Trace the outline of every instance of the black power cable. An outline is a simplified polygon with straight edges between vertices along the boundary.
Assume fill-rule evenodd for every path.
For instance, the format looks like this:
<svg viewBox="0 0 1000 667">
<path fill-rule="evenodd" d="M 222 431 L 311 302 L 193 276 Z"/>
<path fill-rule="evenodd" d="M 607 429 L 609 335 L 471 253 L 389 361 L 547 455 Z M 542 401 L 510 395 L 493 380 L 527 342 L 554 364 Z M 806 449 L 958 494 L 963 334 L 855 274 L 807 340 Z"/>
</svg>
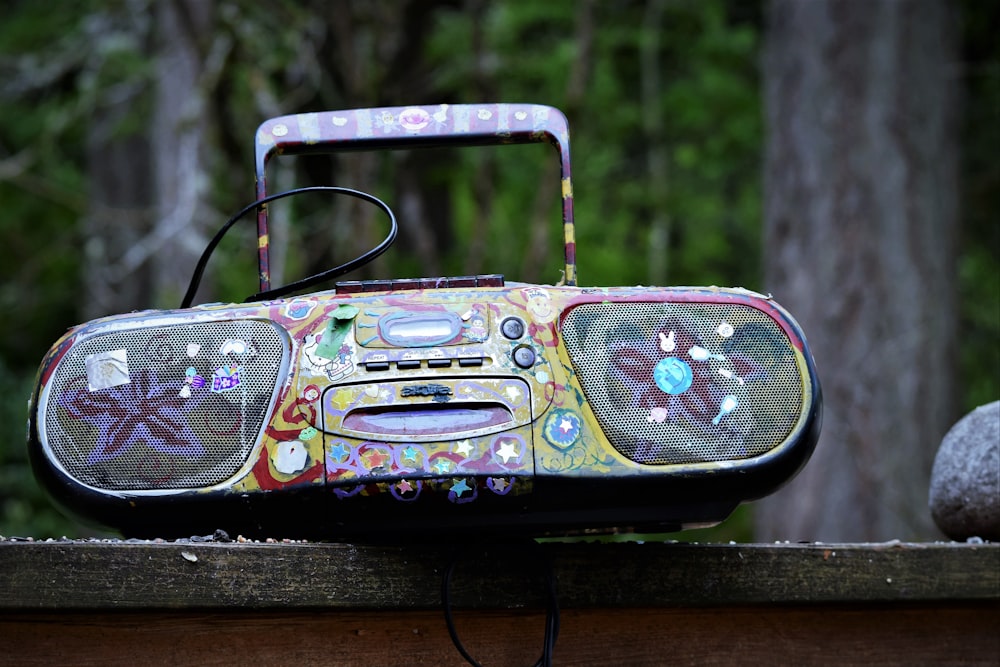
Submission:
<svg viewBox="0 0 1000 667">
<path fill-rule="evenodd" d="M 551 667 L 555 644 L 559 633 L 559 608 L 554 575 L 550 560 L 537 542 L 529 539 L 526 543 L 518 542 L 507 546 L 533 546 L 539 553 L 537 561 L 542 567 L 545 582 L 546 618 L 542 653 L 538 660 L 534 663 L 534 667 Z M 454 622 L 451 600 L 451 580 L 456 566 L 465 550 L 457 547 L 443 574 L 442 581 L 442 601 L 447 629 L 454 645 L 458 651 L 467 662 L 475 667 L 483 667 L 480 663 L 472 657 L 459 638 Z"/>
<path fill-rule="evenodd" d="M 395 215 L 389 206 L 373 195 L 361 191 L 335 186 L 310 186 L 282 192 L 267 196 L 248 205 L 231 217 L 219 230 L 207 245 L 195 268 L 187 291 L 181 303 L 181 309 L 190 307 L 201 281 L 204 271 L 213 252 L 224 236 L 233 225 L 248 213 L 272 201 L 304 193 L 321 191 L 342 194 L 364 200 L 377 206 L 389 217 L 390 229 L 385 239 L 375 247 L 355 259 L 328 270 L 288 284 L 250 296 L 245 301 L 255 301 L 276 298 L 328 281 L 361 267 L 385 252 L 393 243 L 398 232 L 398 225 Z"/>
</svg>

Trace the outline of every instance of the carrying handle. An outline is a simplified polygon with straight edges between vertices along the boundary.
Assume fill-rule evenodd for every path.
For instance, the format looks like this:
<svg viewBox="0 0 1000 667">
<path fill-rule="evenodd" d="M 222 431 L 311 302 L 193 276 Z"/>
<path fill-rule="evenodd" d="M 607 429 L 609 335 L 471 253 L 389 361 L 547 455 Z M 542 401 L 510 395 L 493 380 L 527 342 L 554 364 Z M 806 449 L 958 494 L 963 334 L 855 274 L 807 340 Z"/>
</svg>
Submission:
<svg viewBox="0 0 1000 667">
<path fill-rule="evenodd" d="M 576 285 L 575 237 L 570 162 L 568 124 L 563 113 L 553 107 L 529 104 L 483 104 L 453 105 L 442 104 L 427 106 L 391 107 L 297 114 L 270 119 L 260 125 L 256 134 L 256 200 L 266 198 L 266 166 L 271 157 L 282 154 L 325 153 L 366 150 L 407 149 L 419 147 L 463 146 L 548 142 L 556 147 L 560 155 L 562 206 L 565 258 L 565 285 Z M 258 210 L 258 264 L 261 293 L 270 290 L 268 215 L 266 205 Z"/>
</svg>

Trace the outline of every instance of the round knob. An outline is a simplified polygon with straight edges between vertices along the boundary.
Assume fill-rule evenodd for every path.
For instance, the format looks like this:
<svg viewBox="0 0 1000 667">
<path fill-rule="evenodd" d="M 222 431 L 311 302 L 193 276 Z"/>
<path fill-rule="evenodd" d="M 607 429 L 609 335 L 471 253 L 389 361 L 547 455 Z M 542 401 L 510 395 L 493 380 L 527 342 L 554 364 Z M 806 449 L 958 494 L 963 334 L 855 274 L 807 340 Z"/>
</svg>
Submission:
<svg viewBox="0 0 1000 667">
<path fill-rule="evenodd" d="M 524 324 L 520 319 L 512 317 L 504 319 L 501 323 L 501 333 L 507 338 L 513 340 L 521 338 L 525 332 L 525 328 Z"/>
<path fill-rule="evenodd" d="M 536 356 L 534 349 L 528 346 L 519 346 L 513 352 L 513 359 L 515 364 L 520 367 L 525 369 L 530 368 L 535 364 Z"/>
</svg>

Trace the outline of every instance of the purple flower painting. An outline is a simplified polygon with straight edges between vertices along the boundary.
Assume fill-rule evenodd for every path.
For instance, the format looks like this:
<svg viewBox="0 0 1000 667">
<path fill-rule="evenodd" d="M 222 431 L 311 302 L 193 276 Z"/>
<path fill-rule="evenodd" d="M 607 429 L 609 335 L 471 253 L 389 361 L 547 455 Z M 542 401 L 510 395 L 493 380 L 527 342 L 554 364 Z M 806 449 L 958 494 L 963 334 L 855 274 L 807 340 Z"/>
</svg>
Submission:
<svg viewBox="0 0 1000 667">
<path fill-rule="evenodd" d="M 162 453 L 196 459 L 204 454 L 204 447 L 188 424 L 185 414 L 195 402 L 178 397 L 181 382 L 160 383 L 154 372 L 146 370 L 132 373 L 129 383 L 93 392 L 84 387 L 67 389 L 59 398 L 59 403 L 72 419 L 84 420 L 98 429 L 99 433 L 95 446 L 88 458 L 88 465 L 111 460 L 123 454 L 140 441 Z"/>
</svg>

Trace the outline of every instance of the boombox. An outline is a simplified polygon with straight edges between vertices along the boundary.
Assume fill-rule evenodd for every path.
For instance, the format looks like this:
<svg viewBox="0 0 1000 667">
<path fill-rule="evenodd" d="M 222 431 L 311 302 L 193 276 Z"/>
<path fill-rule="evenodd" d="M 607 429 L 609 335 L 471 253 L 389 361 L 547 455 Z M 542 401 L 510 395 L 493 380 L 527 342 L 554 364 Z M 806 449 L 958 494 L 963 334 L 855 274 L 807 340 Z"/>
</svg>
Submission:
<svg viewBox="0 0 1000 667">
<path fill-rule="evenodd" d="M 792 477 L 811 455 L 820 427 L 820 386 L 805 339 L 794 319 L 769 297 L 746 290 L 711 287 L 577 287 L 568 126 L 559 110 L 540 105 L 497 104 L 368 109 L 292 115 L 265 121 L 256 134 L 257 200 L 242 212 L 257 211 L 260 293 L 244 303 L 191 306 L 196 280 L 181 309 L 138 312 L 104 318 L 75 327 L 52 347 L 41 366 L 29 417 L 29 444 L 35 473 L 57 502 L 71 513 L 137 537 L 178 537 L 224 529 L 232 534 L 323 539 L 396 537 L 485 532 L 535 536 L 626 529 L 661 532 L 720 522 L 740 503 L 769 493 Z M 335 288 L 295 296 L 314 279 L 272 289 L 268 272 L 268 201 L 287 194 L 267 195 L 265 173 L 269 159 L 280 154 L 548 141 L 560 155 L 566 275 L 556 286 L 508 282 L 500 275 L 337 282 Z M 333 278 L 387 248 L 396 232 L 393 211 L 369 194 L 328 187 L 375 203 L 389 216 L 393 232 L 371 254 L 317 278 Z"/>
</svg>

